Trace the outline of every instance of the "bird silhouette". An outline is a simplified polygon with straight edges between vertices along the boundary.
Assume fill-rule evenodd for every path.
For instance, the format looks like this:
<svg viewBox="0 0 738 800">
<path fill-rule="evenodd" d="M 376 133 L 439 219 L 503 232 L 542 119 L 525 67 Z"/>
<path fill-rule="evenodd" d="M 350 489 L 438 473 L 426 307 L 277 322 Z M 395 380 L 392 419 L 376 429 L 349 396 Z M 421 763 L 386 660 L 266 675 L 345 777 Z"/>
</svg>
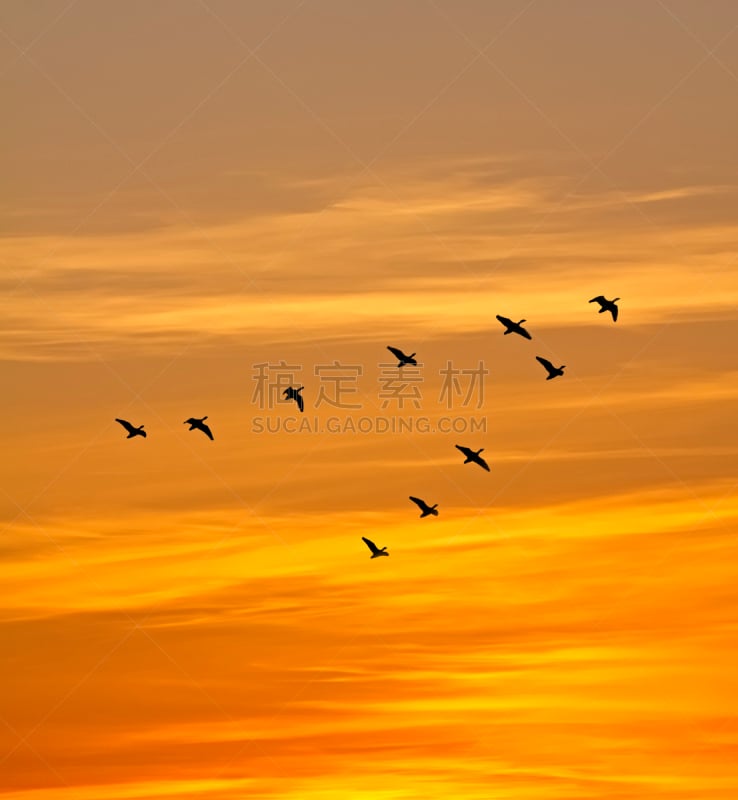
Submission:
<svg viewBox="0 0 738 800">
<path fill-rule="evenodd" d="M 437 510 L 437 503 L 432 506 L 430 506 L 423 500 L 417 497 L 409 496 L 409 499 L 413 502 L 420 508 L 422 512 L 419 518 L 423 518 L 429 516 L 429 515 L 438 516 L 439 512 Z"/>
<path fill-rule="evenodd" d="M 608 311 L 612 314 L 613 321 L 617 321 L 618 315 L 618 307 L 615 302 L 621 298 L 617 297 L 612 300 L 608 300 L 602 295 L 592 298 L 589 303 L 597 302 L 600 306 L 599 313 L 603 313 Z"/>
<path fill-rule="evenodd" d="M 303 398 L 299 393 L 304 389 L 303 385 L 297 389 L 290 387 L 284 390 L 283 395 L 286 395 L 288 400 L 293 399 L 297 404 L 300 412 L 304 412 L 304 402 Z"/>
<path fill-rule="evenodd" d="M 122 425 L 126 430 L 128 432 L 128 436 L 125 438 L 132 438 L 138 436 L 146 437 L 147 433 L 143 430 L 144 426 L 143 424 L 137 427 L 134 426 L 129 422 L 123 419 L 115 418 L 115 421 Z"/>
<path fill-rule="evenodd" d="M 544 358 L 536 355 L 536 360 L 544 366 L 548 373 L 546 380 L 551 380 L 556 377 L 563 376 L 565 367 L 566 365 L 556 368 L 551 362 Z"/>
<path fill-rule="evenodd" d="M 369 539 L 363 536 L 362 539 L 367 545 L 372 553 L 371 559 L 382 556 L 389 556 L 386 546 L 380 549 Z"/>
<path fill-rule="evenodd" d="M 529 332 L 521 326 L 526 320 L 522 319 L 517 322 L 515 322 L 510 319 L 500 315 L 496 315 L 496 319 L 506 328 L 503 335 L 507 335 L 511 333 L 516 333 L 525 338 L 530 340 L 532 338 Z"/>
<path fill-rule="evenodd" d="M 389 346 L 386 348 L 395 355 L 399 362 L 398 367 L 400 368 L 407 364 L 416 365 L 418 364 L 414 357 L 417 354 L 413 353 L 408 356 L 404 354 L 400 349 Z"/>
<path fill-rule="evenodd" d="M 196 429 L 200 430 L 212 440 L 214 439 L 213 435 L 209 426 L 203 421 L 208 418 L 207 415 L 200 419 L 196 418 L 189 418 L 182 424 L 189 424 L 190 426 L 189 430 L 191 431 Z"/>
<path fill-rule="evenodd" d="M 468 463 L 473 462 L 477 464 L 487 471 L 489 472 L 490 468 L 484 458 L 479 455 L 485 448 L 480 448 L 479 450 L 475 451 L 470 448 L 463 446 L 455 445 L 456 448 L 466 456 L 464 463 Z"/>
</svg>

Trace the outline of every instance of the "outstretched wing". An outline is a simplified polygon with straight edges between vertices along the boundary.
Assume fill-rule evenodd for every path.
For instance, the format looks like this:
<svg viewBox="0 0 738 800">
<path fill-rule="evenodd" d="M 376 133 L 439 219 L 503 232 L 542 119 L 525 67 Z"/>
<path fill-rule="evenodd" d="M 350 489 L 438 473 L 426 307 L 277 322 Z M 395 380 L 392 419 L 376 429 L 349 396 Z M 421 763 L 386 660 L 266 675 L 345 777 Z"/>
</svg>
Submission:
<svg viewBox="0 0 738 800">
<path fill-rule="evenodd" d="M 596 302 L 600 304 L 604 303 L 606 298 L 602 295 L 600 295 L 593 298 L 589 301 L 589 303 Z"/>
<path fill-rule="evenodd" d="M 618 317 L 618 306 L 615 304 L 613 304 L 611 310 L 613 321 L 617 321 Z"/>
<path fill-rule="evenodd" d="M 401 361 L 405 360 L 406 358 L 405 354 L 400 350 L 391 346 L 387 346 L 387 349 L 394 354 L 396 358 Z"/>
<path fill-rule="evenodd" d="M 467 457 L 471 457 L 472 451 L 468 448 L 464 446 L 455 445 L 455 447 Z"/>
<path fill-rule="evenodd" d="M 214 438 L 211 430 L 207 424 L 203 423 L 202 423 L 200 427 L 203 432 L 212 440 L 214 440 Z"/>
<path fill-rule="evenodd" d="M 500 315 L 496 315 L 496 319 L 500 322 L 506 327 L 510 327 L 513 323 L 510 319 Z"/>
<path fill-rule="evenodd" d="M 122 425 L 128 433 L 132 433 L 136 430 L 133 425 L 129 422 L 123 419 L 115 418 L 115 421 Z"/>
<path fill-rule="evenodd" d="M 297 391 L 294 395 L 294 399 L 296 400 L 300 412 L 304 412 L 304 401 L 302 395 L 298 392 Z"/>
<path fill-rule="evenodd" d="M 421 499 L 413 496 L 409 496 L 409 499 L 413 502 L 423 511 L 427 510 L 428 508 L 427 504 Z"/>
<path fill-rule="evenodd" d="M 551 371 L 555 369 L 552 363 L 546 359 L 540 356 L 536 356 L 536 360 L 544 366 L 546 370 Z"/>
<path fill-rule="evenodd" d="M 486 461 L 483 457 L 477 455 L 476 459 L 478 464 L 483 467 L 486 471 L 490 472 L 490 469 Z"/>
<path fill-rule="evenodd" d="M 518 326 L 517 331 L 520 335 L 529 340 L 533 339 L 532 338 L 531 334 L 524 328 L 522 326 Z"/>
<path fill-rule="evenodd" d="M 372 553 L 374 554 L 379 552 L 379 549 L 372 541 L 365 537 L 362 537 L 362 539 L 366 544 Z"/>
</svg>

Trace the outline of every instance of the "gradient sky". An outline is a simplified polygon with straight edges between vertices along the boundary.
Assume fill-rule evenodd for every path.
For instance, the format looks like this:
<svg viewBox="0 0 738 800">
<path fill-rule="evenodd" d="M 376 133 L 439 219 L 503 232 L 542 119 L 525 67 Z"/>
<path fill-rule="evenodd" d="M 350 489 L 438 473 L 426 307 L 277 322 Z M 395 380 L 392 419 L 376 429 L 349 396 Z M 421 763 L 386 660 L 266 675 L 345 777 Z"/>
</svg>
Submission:
<svg viewBox="0 0 738 800">
<path fill-rule="evenodd" d="M 733 800 L 738 794 L 737 424 L 738 374 L 738 5 L 732 0 L 374 0 L 370 3 L 333 0 L 4 0 L 0 5 L 0 69 L 3 91 L 0 287 L 3 430 L 0 642 L 0 797 L 15 800 L 429 800 Z M 283 361 L 301 367 L 309 421 L 380 416 L 485 421 L 486 431 L 447 433 L 255 432 L 258 421 L 296 418 L 294 404 L 262 410 L 253 402 L 255 364 Z M 382 408 L 380 381 L 388 343 L 419 354 L 423 408 Z M 334 363 L 363 365 L 352 411 L 313 407 L 322 382 L 313 369 Z M 482 405 L 443 407 L 440 369 L 473 369 L 481 360 L 488 371 Z M 534 341 L 502 336 L 497 314 L 527 319 Z M 455 443 L 485 448 L 491 473 L 463 464 Z M 586 302 L 596 294 L 623 298 L 617 325 Z M 566 377 L 547 383 L 535 354 L 567 365 Z M 149 438 L 126 441 L 115 416 L 146 424 Z M 439 518 L 419 521 L 410 493 L 440 504 Z M 181 420 L 208 414 L 216 439 L 188 432 Z M 362 534 L 390 548 L 391 558 L 369 561 Z"/>
</svg>

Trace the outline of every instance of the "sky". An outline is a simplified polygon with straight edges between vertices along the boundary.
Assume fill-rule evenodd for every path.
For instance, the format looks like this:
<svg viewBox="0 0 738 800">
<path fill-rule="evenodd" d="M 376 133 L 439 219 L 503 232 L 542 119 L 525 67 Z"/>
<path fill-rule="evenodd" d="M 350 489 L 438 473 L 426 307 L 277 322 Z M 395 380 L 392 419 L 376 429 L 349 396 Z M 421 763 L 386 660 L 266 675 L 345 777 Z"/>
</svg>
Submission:
<svg viewBox="0 0 738 800">
<path fill-rule="evenodd" d="M 495 0 L 408 0 L 365 3 L 334 0 L 104 0 L 4 0 L 0 5 L 0 71 L 3 88 L 0 266 L 3 459 L 1 474 L 0 797 L 4 800 L 429 800 L 733 800 L 738 792 L 737 581 L 738 223 L 738 6 L 731 0 Z M 525 320 L 533 341 L 504 334 L 495 314 Z M 484 449 L 490 473 L 464 462 L 455 444 Z M 620 298 L 617 323 L 587 301 L 599 294 Z M 305 413 L 278 397 L 286 384 L 304 385 Z M 402 380 L 387 345 L 418 355 Z M 409 494 L 439 505 L 440 516 L 420 520 Z M 567 366 L 563 377 L 547 382 L 536 355 Z M 115 417 L 146 425 L 147 437 L 127 440 Z M 182 423 L 207 414 L 214 442 Z M 390 558 L 370 560 L 362 535 L 389 549 Z"/>
</svg>

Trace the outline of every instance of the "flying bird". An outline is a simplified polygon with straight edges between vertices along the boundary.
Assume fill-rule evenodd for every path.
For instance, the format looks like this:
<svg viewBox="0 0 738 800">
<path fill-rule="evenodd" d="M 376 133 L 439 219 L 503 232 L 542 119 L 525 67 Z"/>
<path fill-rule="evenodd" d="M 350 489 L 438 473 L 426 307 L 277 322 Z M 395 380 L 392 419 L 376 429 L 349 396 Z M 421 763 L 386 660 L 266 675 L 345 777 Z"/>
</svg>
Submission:
<svg viewBox="0 0 738 800">
<path fill-rule="evenodd" d="M 143 430 L 144 426 L 143 424 L 137 427 L 134 426 L 129 422 L 123 419 L 115 418 L 115 421 L 122 425 L 126 430 L 128 432 L 128 436 L 125 438 L 132 438 L 136 436 L 141 436 L 146 437 L 147 433 Z"/>
<path fill-rule="evenodd" d="M 299 408 L 300 412 L 304 412 L 304 402 L 303 398 L 299 393 L 304 389 L 303 385 L 297 389 L 290 387 L 284 390 L 283 395 L 286 395 L 288 400 L 295 400 Z"/>
<path fill-rule="evenodd" d="M 362 539 L 366 544 L 369 548 L 372 553 L 371 559 L 382 556 L 389 556 L 386 546 L 380 549 L 369 539 L 363 536 Z"/>
<path fill-rule="evenodd" d="M 546 380 L 551 380 L 556 377 L 563 376 L 564 372 L 563 371 L 566 365 L 562 365 L 561 367 L 555 367 L 551 362 L 544 358 L 536 355 L 536 360 L 544 366 L 548 373 Z"/>
<path fill-rule="evenodd" d="M 417 497 L 409 496 L 409 499 L 413 502 L 420 508 L 422 512 L 419 518 L 423 518 L 430 515 L 438 516 L 439 512 L 437 510 L 437 503 L 432 506 L 430 506 L 423 500 Z"/>
<path fill-rule="evenodd" d="M 597 302 L 600 306 L 600 309 L 598 313 L 603 313 L 608 311 L 612 314 L 613 321 L 617 321 L 618 315 L 618 307 L 615 302 L 621 298 L 617 297 L 612 300 L 607 300 L 602 294 L 591 299 L 589 303 Z"/>
<path fill-rule="evenodd" d="M 208 418 L 207 415 L 201 419 L 195 418 L 189 418 L 182 424 L 189 424 L 190 426 L 189 430 L 191 431 L 196 429 L 200 430 L 212 440 L 214 439 L 212 432 L 208 425 L 203 421 Z"/>
<path fill-rule="evenodd" d="M 480 448 L 479 450 L 475 451 L 470 448 L 463 446 L 455 445 L 456 448 L 466 456 L 464 463 L 468 463 L 473 462 L 477 464 L 487 471 L 489 472 L 490 468 L 484 458 L 479 455 L 485 448 Z"/>
<path fill-rule="evenodd" d="M 400 349 L 389 346 L 386 348 L 399 360 L 398 367 L 400 368 L 407 364 L 416 365 L 418 364 L 414 357 L 417 353 L 413 353 L 408 356 L 403 353 Z"/>
<path fill-rule="evenodd" d="M 522 327 L 522 323 L 527 321 L 524 319 L 515 322 L 510 319 L 500 315 L 496 315 L 496 319 L 506 328 L 503 335 L 507 335 L 511 333 L 516 333 L 525 338 L 530 340 L 532 337 L 526 329 Z"/>
</svg>

